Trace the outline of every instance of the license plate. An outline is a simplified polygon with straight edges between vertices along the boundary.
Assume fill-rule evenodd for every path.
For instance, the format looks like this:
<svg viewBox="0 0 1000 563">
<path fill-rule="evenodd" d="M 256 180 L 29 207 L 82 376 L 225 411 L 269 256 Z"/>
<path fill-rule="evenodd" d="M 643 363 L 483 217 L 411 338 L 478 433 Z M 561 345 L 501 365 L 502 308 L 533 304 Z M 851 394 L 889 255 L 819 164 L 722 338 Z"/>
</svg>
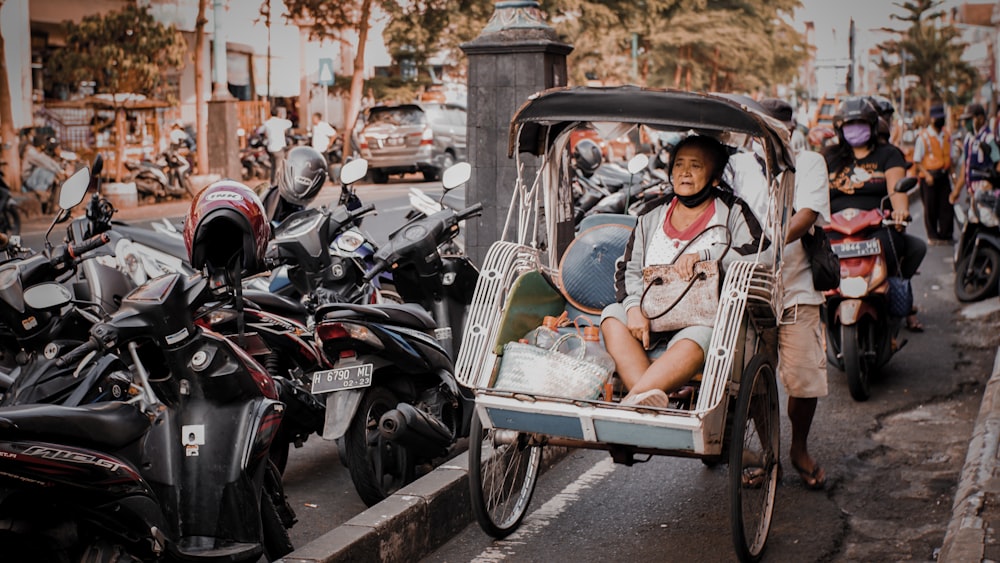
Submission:
<svg viewBox="0 0 1000 563">
<path fill-rule="evenodd" d="M 404 144 L 404 137 L 390 137 L 386 139 L 386 146 L 400 146 Z"/>
<path fill-rule="evenodd" d="M 312 378 L 311 393 L 318 394 L 356 388 L 368 387 L 372 385 L 373 364 L 369 363 L 363 364 L 356 363 L 342 365 L 333 369 L 314 372 Z"/>
<path fill-rule="evenodd" d="M 840 259 L 874 255 L 880 254 L 881 250 L 879 239 L 869 239 L 869 240 L 832 244 L 832 250 Z"/>
</svg>

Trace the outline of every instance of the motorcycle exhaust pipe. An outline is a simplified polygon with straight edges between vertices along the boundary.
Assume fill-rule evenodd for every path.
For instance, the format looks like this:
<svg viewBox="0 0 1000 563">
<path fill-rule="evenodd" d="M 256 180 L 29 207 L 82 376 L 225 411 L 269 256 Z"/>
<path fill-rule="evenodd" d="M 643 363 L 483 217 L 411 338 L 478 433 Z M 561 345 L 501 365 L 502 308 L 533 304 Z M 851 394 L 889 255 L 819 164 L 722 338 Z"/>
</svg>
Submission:
<svg viewBox="0 0 1000 563">
<path fill-rule="evenodd" d="M 439 457 L 447 453 L 447 449 L 454 440 L 454 432 L 441 421 L 407 403 L 399 403 L 396 409 L 388 411 L 380 418 L 379 429 L 382 437 L 415 452 L 425 453 L 428 457 Z"/>
</svg>

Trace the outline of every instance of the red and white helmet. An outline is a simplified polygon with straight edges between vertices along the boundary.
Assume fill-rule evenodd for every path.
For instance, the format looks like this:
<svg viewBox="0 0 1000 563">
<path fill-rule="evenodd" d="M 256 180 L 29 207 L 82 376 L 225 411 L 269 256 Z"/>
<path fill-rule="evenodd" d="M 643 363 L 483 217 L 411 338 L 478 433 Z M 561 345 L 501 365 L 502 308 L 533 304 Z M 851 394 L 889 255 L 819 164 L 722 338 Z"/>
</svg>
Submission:
<svg viewBox="0 0 1000 563">
<path fill-rule="evenodd" d="M 184 225 L 184 239 L 189 259 L 195 269 L 208 268 L 210 273 L 217 270 L 228 269 L 233 259 L 238 255 L 242 262 L 242 273 L 254 273 L 264 269 L 264 255 L 271 233 L 263 205 L 255 192 L 242 183 L 228 179 L 213 183 L 200 192 L 193 201 Z"/>
</svg>

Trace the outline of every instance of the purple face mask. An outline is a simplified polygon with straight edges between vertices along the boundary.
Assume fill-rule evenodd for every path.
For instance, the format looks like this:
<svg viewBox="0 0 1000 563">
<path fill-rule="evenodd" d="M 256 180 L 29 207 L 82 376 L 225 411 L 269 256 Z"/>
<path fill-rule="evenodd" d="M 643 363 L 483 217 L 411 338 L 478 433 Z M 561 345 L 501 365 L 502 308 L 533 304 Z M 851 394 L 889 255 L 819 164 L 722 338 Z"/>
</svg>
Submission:
<svg viewBox="0 0 1000 563">
<path fill-rule="evenodd" d="M 871 128 L 869 123 L 849 123 L 842 126 L 844 137 L 848 144 L 853 147 L 860 147 L 865 145 L 869 142 L 871 134 Z"/>
</svg>

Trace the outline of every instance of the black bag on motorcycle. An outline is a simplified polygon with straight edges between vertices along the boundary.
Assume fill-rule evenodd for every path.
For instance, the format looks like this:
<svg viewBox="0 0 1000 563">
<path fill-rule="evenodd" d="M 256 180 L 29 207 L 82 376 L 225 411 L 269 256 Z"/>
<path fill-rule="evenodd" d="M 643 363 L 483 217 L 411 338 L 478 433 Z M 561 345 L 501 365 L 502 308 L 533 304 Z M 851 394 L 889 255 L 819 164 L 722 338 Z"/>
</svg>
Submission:
<svg viewBox="0 0 1000 563">
<path fill-rule="evenodd" d="M 815 226 L 810 231 L 803 234 L 800 240 L 809 260 L 814 288 L 819 291 L 831 290 L 840 286 L 840 265 L 838 256 L 834 253 L 829 239 L 823 229 Z"/>
</svg>

